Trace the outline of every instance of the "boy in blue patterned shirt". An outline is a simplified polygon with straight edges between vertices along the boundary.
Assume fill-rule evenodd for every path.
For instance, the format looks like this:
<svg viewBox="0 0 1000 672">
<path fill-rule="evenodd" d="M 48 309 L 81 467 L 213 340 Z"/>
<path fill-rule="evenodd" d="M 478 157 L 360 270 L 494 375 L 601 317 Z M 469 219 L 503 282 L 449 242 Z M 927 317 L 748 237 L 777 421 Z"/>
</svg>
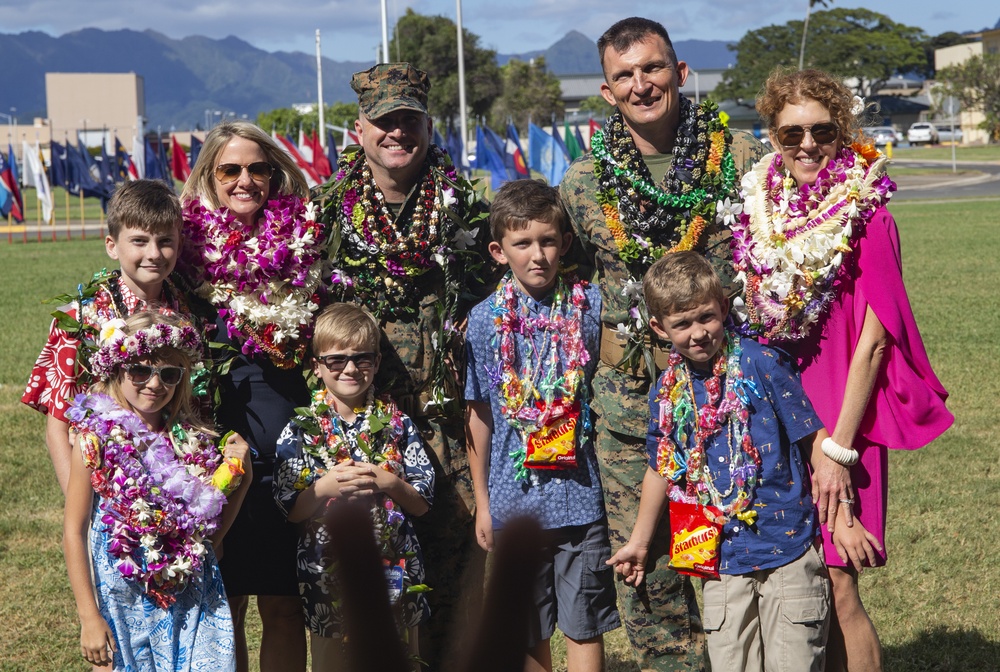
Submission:
<svg viewBox="0 0 1000 672">
<path fill-rule="evenodd" d="M 728 304 L 719 278 L 701 254 L 677 251 L 655 262 L 644 278 L 644 292 L 653 331 L 673 344 L 669 362 L 650 394 L 651 419 L 647 437 L 648 464 L 636 523 L 628 543 L 609 560 L 630 584 L 642 582 L 648 550 L 661 515 L 669 505 L 672 533 L 670 561 L 674 568 L 704 576 L 704 624 L 711 667 L 718 670 L 822 671 L 830 605 L 828 575 L 817 547 L 815 514 L 803 458 L 813 454 L 827 435 L 806 396 L 792 364 L 780 352 L 737 334 L 726 321 Z M 690 513 L 723 524 L 720 535 L 711 524 L 678 525 L 683 515 Z"/>
<path fill-rule="evenodd" d="M 491 254 L 497 262 L 511 267 L 495 293 L 470 311 L 467 334 L 467 430 L 471 472 L 475 488 L 477 541 L 486 551 L 493 551 L 495 534 L 501 534 L 504 523 L 517 516 L 531 516 L 539 521 L 546 535 L 545 561 L 535 584 L 536 610 L 530 624 L 527 669 L 552 669 L 549 640 L 557 623 L 566 637 L 568 671 L 603 669 L 603 633 L 620 626 L 612 573 L 604 562 L 611 554 L 587 400 L 590 381 L 598 357 L 600 298 L 597 288 L 559 274 L 559 262 L 572 240 L 558 191 L 537 180 L 520 180 L 504 184 L 491 206 Z"/>
</svg>

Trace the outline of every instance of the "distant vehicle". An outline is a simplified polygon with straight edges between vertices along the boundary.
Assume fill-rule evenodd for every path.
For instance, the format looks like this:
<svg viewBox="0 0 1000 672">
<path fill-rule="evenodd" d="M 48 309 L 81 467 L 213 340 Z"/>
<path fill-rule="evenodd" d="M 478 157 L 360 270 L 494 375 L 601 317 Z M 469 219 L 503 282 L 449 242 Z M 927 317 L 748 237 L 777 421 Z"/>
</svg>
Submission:
<svg viewBox="0 0 1000 672">
<path fill-rule="evenodd" d="M 940 136 L 938 130 L 933 124 L 926 122 L 916 122 L 909 127 L 907 134 L 907 140 L 911 145 L 928 144 L 936 144 L 940 142 Z"/>
<path fill-rule="evenodd" d="M 956 124 L 953 135 L 950 125 L 947 126 L 942 126 L 938 127 L 939 137 L 940 142 L 952 142 L 961 143 L 963 139 L 963 130 Z"/>
<path fill-rule="evenodd" d="M 876 146 L 884 146 L 890 142 L 897 144 L 900 140 L 900 135 L 891 126 L 879 126 L 875 127 L 867 127 L 863 129 L 864 135 L 873 139 Z"/>
</svg>

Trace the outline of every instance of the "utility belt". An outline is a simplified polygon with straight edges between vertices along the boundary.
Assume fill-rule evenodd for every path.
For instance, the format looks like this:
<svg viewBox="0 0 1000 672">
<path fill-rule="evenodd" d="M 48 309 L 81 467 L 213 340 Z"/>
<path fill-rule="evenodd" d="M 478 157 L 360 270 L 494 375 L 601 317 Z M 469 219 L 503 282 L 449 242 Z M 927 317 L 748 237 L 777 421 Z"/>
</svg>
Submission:
<svg viewBox="0 0 1000 672">
<path fill-rule="evenodd" d="M 647 378 L 648 374 L 644 361 L 641 360 L 637 368 L 631 368 L 623 360 L 630 344 L 627 340 L 619 339 L 617 331 L 606 324 L 602 323 L 600 354 L 601 361 L 617 370 L 636 377 Z M 670 344 L 655 337 L 646 336 L 645 346 L 652 351 L 657 369 L 661 371 L 666 368 L 671 352 Z"/>
</svg>

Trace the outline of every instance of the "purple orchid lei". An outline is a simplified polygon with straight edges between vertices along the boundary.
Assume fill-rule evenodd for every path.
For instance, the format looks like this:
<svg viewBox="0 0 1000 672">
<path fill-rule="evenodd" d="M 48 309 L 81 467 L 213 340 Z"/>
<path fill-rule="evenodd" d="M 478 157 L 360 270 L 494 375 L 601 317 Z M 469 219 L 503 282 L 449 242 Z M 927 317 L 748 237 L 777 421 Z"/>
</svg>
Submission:
<svg viewBox="0 0 1000 672">
<path fill-rule="evenodd" d="M 153 432 L 135 412 L 121 408 L 110 396 L 99 394 L 77 395 L 66 416 L 80 437 L 86 465 L 92 469 L 91 483 L 101 497 L 99 506 L 107 540 L 107 551 L 114 560 L 116 568 L 123 577 L 140 585 L 148 596 L 161 608 L 168 608 L 202 567 L 207 551 L 205 540 L 216 530 L 226 498 L 210 481 L 223 458 L 211 437 L 188 426 L 176 425 L 168 432 Z"/>
<path fill-rule="evenodd" d="M 301 362 L 305 343 L 310 334 L 313 315 L 318 308 L 318 290 L 321 284 L 326 225 L 316 221 L 314 206 L 293 195 L 281 195 L 268 201 L 254 229 L 246 229 L 226 207 L 211 211 L 196 199 L 187 203 L 184 211 L 186 246 L 190 248 L 183 257 L 187 271 L 200 283 L 196 291 L 216 306 L 226 323 L 229 336 L 242 343 L 241 349 L 244 355 L 268 354 L 279 367 L 287 368 Z"/>
<path fill-rule="evenodd" d="M 748 319 L 746 331 L 772 338 L 797 340 L 805 337 L 836 296 L 835 285 L 852 266 L 847 262 L 875 212 L 887 203 L 896 186 L 884 171 L 885 158 L 872 148 L 855 145 L 842 149 L 819 173 L 814 184 L 798 186 L 792 177 L 783 174 L 783 163 L 779 152 L 761 160 L 743 179 L 744 211 L 732 225 L 732 248 L 735 268 L 745 277 Z"/>
</svg>

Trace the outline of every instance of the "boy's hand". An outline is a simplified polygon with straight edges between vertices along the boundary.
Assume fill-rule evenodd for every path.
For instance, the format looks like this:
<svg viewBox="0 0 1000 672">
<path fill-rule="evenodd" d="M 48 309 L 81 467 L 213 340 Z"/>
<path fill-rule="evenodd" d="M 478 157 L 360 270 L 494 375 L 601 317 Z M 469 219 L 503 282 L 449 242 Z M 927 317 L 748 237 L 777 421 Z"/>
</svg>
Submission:
<svg viewBox="0 0 1000 672">
<path fill-rule="evenodd" d="M 476 539 L 481 548 L 488 552 L 494 551 L 494 534 L 491 515 L 490 515 L 488 506 L 482 506 L 477 504 L 476 519 Z"/>
<path fill-rule="evenodd" d="M 113 653 L 117 650 L 113 634 L 105 619 L 98 614 L 91 618 L 81 619 L 81 653 L 86 660 L 93 665 L 103 667 L 111 664 L 113 660 Z"/>
<path fill-rule="evenodd" d="M 605 564 L 613 565 L 615 572 L 623 576 L 626 583 L 638 586 L 643 580 L 645 575 L 645 565 L 648 555 L 648 548 L 640 546 L 630 539 L 628 543 L 616 552 Z"/>
<path fill-rule="evenodd" d="M 881 552 L 882 548 L 879 544 L 876 537 L 864 528 L 860 521 L 854 521 L 853 527 L 838 524 L 833 533 L 833 542 L 839 557 L 845 562 L 850 563 L 858 572 L 862 571 L 867 559 L 868 566 L 874 566 L 876 559 L 875 551 Z M 841 507 L 841 512 L 838 517 L 842 519 L 847 505 Z"/>
<path fill-rule="evenodd" d="M 367 463 L 358 463 L 351 459 L 336 465 L 317 481 L 315 485 L 317 495 L 328 498 L 345 498 L 349 501 L 354 501 L 381 492 L 378 483 L 378 471 L 382 471 L 377 466 Z"/>
</svg>

